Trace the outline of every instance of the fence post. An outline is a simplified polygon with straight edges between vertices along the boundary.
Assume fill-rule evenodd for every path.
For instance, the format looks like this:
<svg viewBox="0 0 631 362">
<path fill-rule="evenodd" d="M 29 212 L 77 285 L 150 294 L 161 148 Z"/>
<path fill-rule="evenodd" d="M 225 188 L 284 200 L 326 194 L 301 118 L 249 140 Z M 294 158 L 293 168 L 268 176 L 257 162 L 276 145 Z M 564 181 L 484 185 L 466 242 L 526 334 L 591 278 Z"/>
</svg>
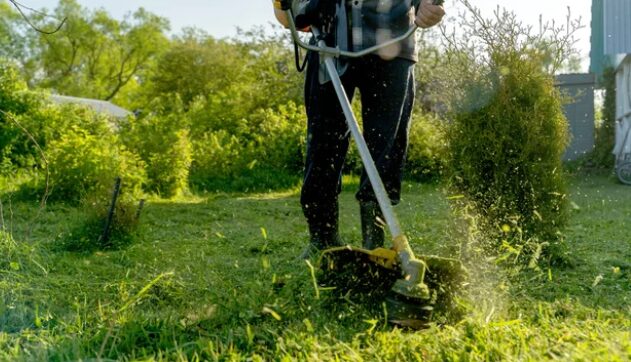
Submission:
<svg viewBox="0 0 631 362">
<path fill-rule="evenodd" d="M 115 180 L 115 183 L 110 206 L 104 228 L 103 232 L 100 238 L 100 242 L 105 243 L 109 242 L 110 227 L 114 216 L 117 199 L 120 193 L 121 185 L 121 177 L 117 177 Z"/>
</svg>

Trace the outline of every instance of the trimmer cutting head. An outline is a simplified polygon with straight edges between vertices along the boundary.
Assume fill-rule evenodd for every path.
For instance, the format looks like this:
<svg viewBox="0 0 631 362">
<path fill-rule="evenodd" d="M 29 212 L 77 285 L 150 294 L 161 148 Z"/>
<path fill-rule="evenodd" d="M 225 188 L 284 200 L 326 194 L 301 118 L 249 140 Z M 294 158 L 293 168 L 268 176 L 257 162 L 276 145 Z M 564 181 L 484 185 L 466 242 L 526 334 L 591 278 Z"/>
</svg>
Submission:
<svg viewBox="0 0 631 362">
<path fill-rule="evenodd" d="M 420 279 L 412 284 L 403 278 L 397 254 L 394 250 L 381 248 L 370 250 L 358 248 L 349 245 L 325 250 L 319 259 L 320 273 L 318 280 L 321 285 L 335 288 L 340 294 L 365 297 L 377 300 L 385 301 L 387 315 L 389 322 L 404 327 L 416 329 L 423 328 L 431 319 L 433 312 L 439 304 L 450 305 L 454 293 L 461 285 L 464 279 L 464 270 L 459 260 L 430 256 L 423 256 L 414 261 L 418 263 Z"/>
<path fill-rule="evenodd" d="M 333 287 L 345 294 L 353 295 L 358 294 L 379 297 L 383 297 L 384 291 L 390 290 L 401 275 L 396 265 L 396 253 L 389 249 L 380 248 L 373 250 L 362 249 L 348 245 L 324 250 L 318 262 L 321 272 L 318 278 L 318 282 L 329 287 Z"/>
</svg>

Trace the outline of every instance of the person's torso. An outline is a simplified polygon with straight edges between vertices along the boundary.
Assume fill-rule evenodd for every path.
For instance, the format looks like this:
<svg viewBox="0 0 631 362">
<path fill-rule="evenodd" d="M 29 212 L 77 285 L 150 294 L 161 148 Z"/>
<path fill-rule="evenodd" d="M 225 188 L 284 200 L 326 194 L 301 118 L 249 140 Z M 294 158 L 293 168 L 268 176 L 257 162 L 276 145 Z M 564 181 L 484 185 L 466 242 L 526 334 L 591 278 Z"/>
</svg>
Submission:
<svg viewBox="0 0 631 362">
<path fill-rule="evenodd" d="M 352 51 L 359 51 L 387 41 L 402 35 L 414 24 L 415 10 L 411 0 L 346 0 L 347 19 L 349 30 L 349 41 Z M 382 58 L 389 59 L 397 57 L 417 61 L 416 39 L 414 35 L 405 40 L 382 49 L 378 53 Z"/>
</svg>

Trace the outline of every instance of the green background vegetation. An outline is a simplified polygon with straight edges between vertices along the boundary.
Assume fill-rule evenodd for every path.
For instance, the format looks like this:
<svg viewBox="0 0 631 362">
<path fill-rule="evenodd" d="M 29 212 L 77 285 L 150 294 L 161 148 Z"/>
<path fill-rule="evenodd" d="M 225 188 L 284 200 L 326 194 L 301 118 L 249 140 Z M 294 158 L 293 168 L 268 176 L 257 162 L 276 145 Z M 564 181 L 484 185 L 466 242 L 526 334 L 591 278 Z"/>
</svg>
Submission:
<svg viewBox="0 0 631 362">
<path fill-rule="evenodd" d="M 631 215 L 629 190 L 606 175 L 569 175 L 559 161 L 567 140 L 567 124 L 561 110 L 563 100 L 553 86 L 553 74 L 574 59 L 570 28 L 566 33 L 544 26 L 540 35 L 521 25 L 514 14 L 499 12 L 486 20 L 468 2 L 459 26 L 464 36 L 436 38 L 425 32 L 419 39 L 422 60 L 415 69 L 419 96 L 412 125 L 403 203 L 397 209 L 415 251 L 460 258 L 470 270 L 470 281 L 457 300 L 465 318 L 415 333 L 388 327 L 382 305 L 361 303 L 352 296 L 340 298 L 324 288 L 316 290 L 307 265 L 293 259 L 308 238 L 298 199 L 305 143 L 305 117 L 302 105 L 302 76 L 295 71 L 288 34 L 246 30 L 233 39 L 216 39 L 195 28 L 168 37 L 169 22 L 142 9 L 119 21 L 102 10 L 88 11 L 73 0 L 61 0 L 50 18 L 34 13 L 32 21 L 43 29 L 54 29 L 63 17 L 67 23 L 55 35 L 38 34 L 6 3 L 0 4 L 0 284 L 0 360 L 291 360 L 371 359 L 392 360 L 454 360 L 631 359 L 631 264 L 631 249 L 624 226 Z M 342 198 L 342 239 L 353 244 L 360 238 L 357 210 L 352 194 L 362 167 L 355 150 L 348 153 Z M 135 116 L 116 120 L 77 105 L 56 105 L 48 99 L 51 93 L 108 100 L 133 111 Z M 100 239 L 115 177 L 124 179 L 110 241 Z M 606 114 L 593 164 L 606 164 L 611 128 Z M 139 200 L 149 200 L 138 219 Z"/>
</svg>

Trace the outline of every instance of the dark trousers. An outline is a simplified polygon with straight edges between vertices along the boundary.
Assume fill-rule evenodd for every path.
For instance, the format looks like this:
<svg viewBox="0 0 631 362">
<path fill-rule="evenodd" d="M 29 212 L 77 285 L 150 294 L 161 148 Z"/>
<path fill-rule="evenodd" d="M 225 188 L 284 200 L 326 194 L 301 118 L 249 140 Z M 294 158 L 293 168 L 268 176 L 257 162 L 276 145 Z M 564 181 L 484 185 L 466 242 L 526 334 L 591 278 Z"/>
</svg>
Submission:
<svg viewBox="0 0 631 362">
<path fill-rule="evenodd" d="M 377 56 L 370 55 L 361 58 L 350 60 L 349 67 L 341 78 L 348 97 L 352 99 L 355 89 L 359 90 L 361 96 L 363 127 L 363 134 L 392 203 L 397 204 L 400 200 L 400 195 L 403 169 L 407 150 L 410 119 L 413 106 L 415 89 L 414 82 L 414 62 L 399 57 L 392 60 L 384 60 Z M 318 80 L 319 64 L 318 54 L 310 54 L 305 86 L 305 98 L 308 121 L 305 171 L 301 197 L 301 204 L 312 234 L 324 236 L 337 232 L 338 208 L 338 196 L 341 191 L 341 182 L 342 170 L 349 144 L 349 134 L 344 115 L 331 82 L 320 84 Z M 377 201 L 365 171 L 360 177 L 360 187 L 355 197 L 361 202 Z"/>
</svg>

